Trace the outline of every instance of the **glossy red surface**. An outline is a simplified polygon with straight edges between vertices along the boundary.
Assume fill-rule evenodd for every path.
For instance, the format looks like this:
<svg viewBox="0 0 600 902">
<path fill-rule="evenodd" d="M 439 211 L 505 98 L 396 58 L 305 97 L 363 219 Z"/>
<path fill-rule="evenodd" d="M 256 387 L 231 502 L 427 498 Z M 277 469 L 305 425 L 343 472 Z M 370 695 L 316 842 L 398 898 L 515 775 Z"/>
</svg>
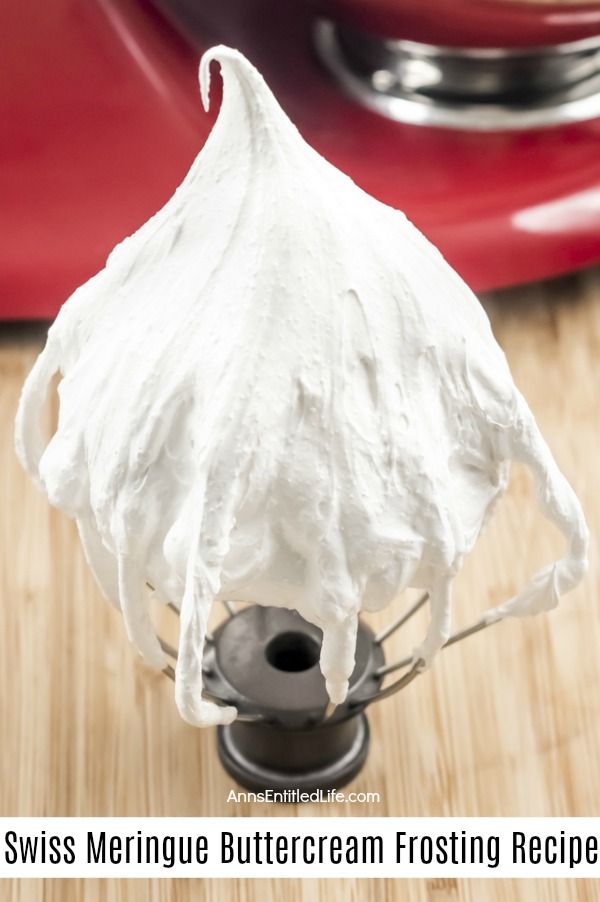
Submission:
<svg viewBox="0 0 600 902">
<path fill-rule="evenodd" d="M 541 46 L 579 40 L 600 33 L 600 3 L 559 3 L 519 2 L 515 0 L 306 0 L 315 5 L 326 15 L 361 29 L 392 38 L 401 38 L 446 46 L 507 47 Z"/>
<path fill-rule="evenodd" d="M 256 0 L 225 0 L 199 9 L 184 43 L 147 3 L 125 0 L 57 0 L 50 4 L 13 0 L 2 5 L 0 27 L 12 40 L 5 43 L 0 81 L 0 114 L 5 136 L 0 163 L 0 215 L 5 217 L 0 248 L 0 318 L 51 317 L 74 288 L 100 268 L 113 245 L 138 227 L 171 195 L 209 132 L 219 100 L 216 91 L 210 116 L 202 111 L 197 88 L 197 61 L 201 50 L 219 40 L 239 47 L 256 63 L 307 140 L 371 194 L 405 211 L 476 290 L 562 273 L 600 259 L 600 121 L 528 133 L 480 134 L 405 126 L 382 119 L 343 97 L 311 56 L 306 4 L 271 4 Z"/>
</svg>

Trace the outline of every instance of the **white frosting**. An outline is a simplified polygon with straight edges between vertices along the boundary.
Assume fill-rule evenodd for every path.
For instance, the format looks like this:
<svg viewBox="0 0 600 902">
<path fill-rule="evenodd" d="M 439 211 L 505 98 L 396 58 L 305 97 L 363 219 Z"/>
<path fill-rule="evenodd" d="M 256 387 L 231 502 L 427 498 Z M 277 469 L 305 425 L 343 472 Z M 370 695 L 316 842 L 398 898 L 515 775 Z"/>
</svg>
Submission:
<svg viewBox="0 0 600 902">
<path fill-rule="evenodd" d="M 561 528 L 569 544 L 565 557 L 542 571 L 522 594 L 490 612 L 490 618 L 548 610 L 583 577 L 586 562 L 587 530 L 579 503 L 555 463 L 522 396 L 518 392 L 480 303 L 438 252 L 403 215 L 371 198 L 306 144 L 276 102 L 260 75 L 239 52 L 220 46 L 206 52 L 201 64 L 202 99 L 207 108 L 210 60 L 220 61 L 225 94 L 216 125 L 184 181 L 163 209 L 112 252 L 103 270 L 73 293 L 49 331 L 47 343 L 25 384 L 17 417 L 16 444 L 22 462 L 54 504 L 76 520 L 88 561 L 105 595 L 121 608 L 129 638 L 152 667 L 167 664 L 151 622 L 146 581 L 182 611 L 175 700 L 184 719 L 198 725 L 231 722 L 237 711 L 202 700 L 202 652 L 212 602 L 224 598 L 294 608 L 323 630 L 321 665 L 333 703 L 344 700 L 353 666 L 358 611 L 382 609 L 406 586 L 427 588 L 431 597 L 431 626 L 413 657 L 427 665 L 449 636 L 451 583 L 506 482 L 510 459 L 523 460 L 535 474 L 542 511 Z M 38 417 L 51 376 L 61 373 L 59 428 L 45 448 Z"/>
</svg>

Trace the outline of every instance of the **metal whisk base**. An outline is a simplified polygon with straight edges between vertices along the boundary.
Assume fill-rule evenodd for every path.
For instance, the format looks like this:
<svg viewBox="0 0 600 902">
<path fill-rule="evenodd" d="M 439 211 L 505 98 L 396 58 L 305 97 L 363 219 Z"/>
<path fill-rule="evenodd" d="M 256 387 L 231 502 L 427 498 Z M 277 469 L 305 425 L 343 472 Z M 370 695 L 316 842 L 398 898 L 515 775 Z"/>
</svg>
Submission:
<svg viewBox="0 0 600 902">
<path fill-rule="evenodd" d="M 259 792 L 264 790 L 307 792 L 338 789 L 353 779 L 363 767 L 368 753 L 370 734 L 367 718 L 363 712 L 345 720 L 303 730 L 290 730 L 283 727 L 266 723 L 234 723 L 226 727 L 218 727 L 217 748 L 220 760 L 227 773 L 246 789 Z"/>
<path fill-rule="evenodd" d="M 208 692 L 233 705 L 244 715 L 230 725 L 218 728 L 217 745 L 220 759 L 227 772 L 244 787 L 257 791 L 268 789 L 308 791 L 338 788 L 353 778 L 365 763 L 369 742 L 369 728 L 363 711 L 366 701 L 378 690 L 383 678 L 375 672 L 384 664 L 383 652 L 369 627 L 361 623 L 358 633 L 355 669 L 351 675 L 348 701 L 334 709 L 330 706 L 319 662 L 322 635 L 319 629 L 306 621 L 295 612 L 284 609 L 254 606 L 240 611 L 223 623 L 215 633 L 204 660 L 204 681 Z"/>
<path fill-rule="evenodd" d="M 238 716 L 232 724 L 217 729 L 218 755 L 226 771 L 241 785 L 253 791 L 274 790 L 308 792 L 341 788 L 359 772 L 368 756 L 369 728 L 364 709 L 369 705 L 389 697 L 408 687 L 423 671 L 425 662 L 410 655 L 387 664 L 382 645 L 429 601 L 427 591 L 413 601 L 396 619 L 376 634 L 360 619 L 358 624 L 354 670 L 351 675 L 346 700 L 336 707 L 330 703 L 319 665 L 322 633 L 316 626 L 305 621 L 295 610 L 255 605 L 239 610 L 233 602 L 224 601 L 229 616 L 206 641 L 203 663 L 204 697 L 218 704 L 237 707 Z M 445 644 L 445 648 L 485 629 L 503 618 L 495 609 L 452 635 Z M 163 650 L 175 662 L 177 649 L 160 639 Z M 400 670 L 400 676 L 382 688 L 385 677 Z M 163 672 L 174 681 L 175 669 L 170 663 Z"/>
</svg>

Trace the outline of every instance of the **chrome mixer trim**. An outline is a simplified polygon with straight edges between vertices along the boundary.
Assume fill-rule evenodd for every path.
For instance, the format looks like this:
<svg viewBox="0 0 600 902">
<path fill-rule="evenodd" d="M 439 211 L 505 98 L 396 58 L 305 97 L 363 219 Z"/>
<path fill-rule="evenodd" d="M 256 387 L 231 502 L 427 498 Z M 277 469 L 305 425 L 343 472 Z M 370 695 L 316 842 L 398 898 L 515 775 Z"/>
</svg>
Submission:
<svg viewBox="0 0 600 902">
<path fill-rule="evenodd" d="M 314 28 L 314 43 L 319 59 L 346 93 L 362 105 L 390 119 L 403 123 L 478 131 L 491 131 L 540 128 L 587 120 L 600 116 L 600 36 L 549 47 L 513 49 L 495 48 L 448 48 L 402 40 L 384 39 L 344 28 L 329 20 L 318 19 Z"/>
</svg>

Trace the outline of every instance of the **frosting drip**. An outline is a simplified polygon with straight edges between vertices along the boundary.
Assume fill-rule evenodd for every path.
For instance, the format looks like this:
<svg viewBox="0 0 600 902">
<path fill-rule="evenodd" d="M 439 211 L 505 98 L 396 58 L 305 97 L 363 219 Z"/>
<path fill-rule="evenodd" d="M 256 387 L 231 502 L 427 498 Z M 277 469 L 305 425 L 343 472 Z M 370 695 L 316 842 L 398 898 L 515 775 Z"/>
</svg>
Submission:
<svg viewBox="0 0 600 902">
<path fill-rule="evenodd" d="M 111 252 L 104 269 L 77 290 L 63 306 L 23 390 L 16 422 L 16 447 L 21 460 L 51 502 L 76 520 L 86 557 L 104 594 L 122 611 L 128 636 L 149 664 L 160 669 L 167 663 L 151 622 L 146 582 L 181 611 L 175 698 L 182 716 L 191 724 L 229 723 L 237 711 L 202 700 L 202 654 L 212 602 L 227 599 L 293 608 L 324 631 L 320 665 L 333 703 L 344 701 L 353 664 L 358 612 L 383 608 L 406 586 L 430 591 L 431 625 L 413 657 L 427 667 L 450 633 L 451 583 L 505 485 L 511 459 L 525 461 L 536 478 L 540 507 L 564 533 L 568 546 L 565 557 L 542 571 L 522 593 L 489 613 L 491 619 L 548 610 L 581 579 L 586 566 L 587 530 L 578 500 L 558 469 L 511 374 L 481 306 L 466 285 L 402 213 L 374 200 L 308 146 L 279 106 L 260 75 L 240 53 L 220 45 L 205 53 L 201 65 L 202 102 L 208 107 L 210 61 L 220 62 L 225 92 L 215 127 L 183 182 L 162 210 Z M 52 375 L 61 373 L 59 426 L 46 447 L 38 416 Z"/>
</svg>

